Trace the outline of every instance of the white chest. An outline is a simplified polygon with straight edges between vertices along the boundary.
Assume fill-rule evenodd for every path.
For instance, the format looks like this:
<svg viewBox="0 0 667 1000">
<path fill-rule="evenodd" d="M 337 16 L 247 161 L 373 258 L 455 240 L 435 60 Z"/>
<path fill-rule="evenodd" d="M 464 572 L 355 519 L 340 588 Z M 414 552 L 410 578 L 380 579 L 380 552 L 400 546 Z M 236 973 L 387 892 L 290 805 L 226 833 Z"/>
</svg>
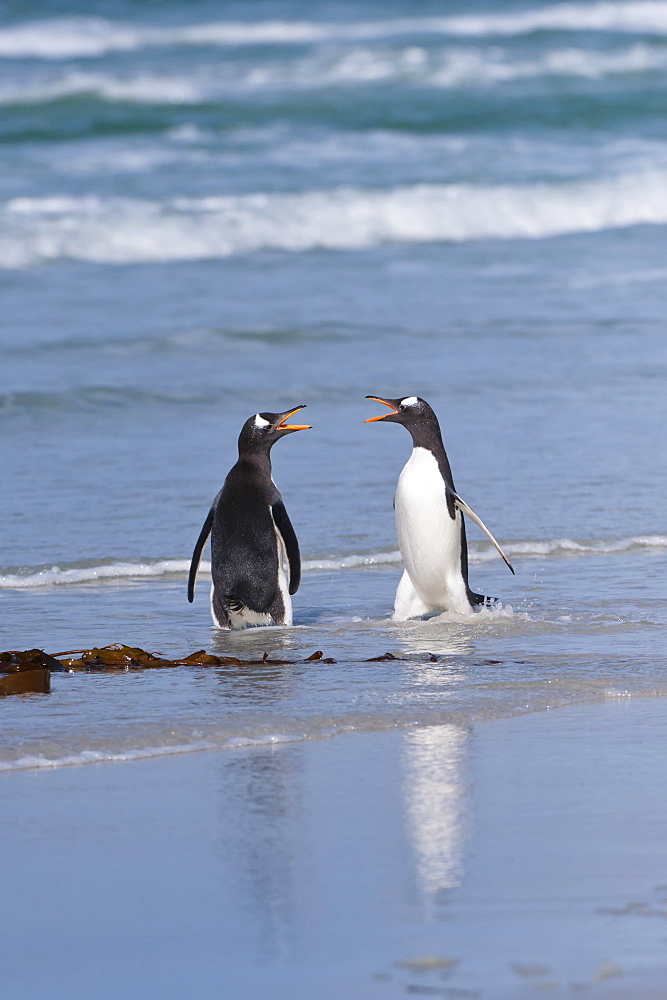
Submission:
<svg viewBox="0 0 667 1000">
<path fill-rule="evenodd" d="M 404 565 L 418 591 L 430 600 L 440 599 L 442 592 L 456 583 L 457 587 L 463 582 L 461 576 L 461 514 L 456 510 L 456 517 L 452 518 L 447 507 L 445 486 L 436 460 L 430 451 L 417 447 L 413 451 L 399 478 L 395 498 L 395 511 L 398 541 Z"/>
<path fill-rule="evenodd" d="M 398 532 L 415 532 L 433 537 L 442 533 L 446 526 L 442 521 L 445 517 L 450 520 L 447 508 L 444 483 L 436 460 L 430 451 L 419 447 L 413 449 L 410 458 L 400 474 L 395 495 L 395 507 Z"/>
</svg>

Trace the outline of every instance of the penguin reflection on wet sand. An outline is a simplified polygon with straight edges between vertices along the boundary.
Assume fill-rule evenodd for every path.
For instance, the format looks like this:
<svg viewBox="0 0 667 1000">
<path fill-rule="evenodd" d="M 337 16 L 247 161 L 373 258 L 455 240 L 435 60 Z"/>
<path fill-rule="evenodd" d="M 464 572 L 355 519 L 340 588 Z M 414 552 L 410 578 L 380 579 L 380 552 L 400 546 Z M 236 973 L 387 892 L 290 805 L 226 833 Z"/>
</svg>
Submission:
<svg viewBox="0 0 667 1000">
<path fill-rule="evenodd" d="M 394 399 L 366 396 L 387 406 L 391 412 L 370 418 L 364 422 L 386 421 L 403 424 L 412 436 L 413 450 L 399 477 L 394 502 L 398 541 L 404 568 L 395 599 L 394 620 L 406 620 L 437 611 L 468 613 L 476 606 L 487 603 L 490 599 L 471 591 L 468 580 L 468 555 L 463 513 L 483 529 L 513 574 L 513 568 L 498 543 L 484 523 L 456 492 L 437 417 L 428 403 L 416 396 Z"/>
<path fill-rule="evenodd" d="M 272 478 L 270 452 L 273 444 L 282 437 L 299 430 L 310 429 L 310 425 L 288 424 L 288 419 L 305 407 L 299 406 L 284 413 L 259 413 L 249 418 L 243 426 L 238 441 L 239 459 L 228 474 L 222 488 L 214 500 L 194 548 L 188 580 L 188 601 L 193 602 L 196 577 L 206 540 L 211 534 L 211 612 L 214 624 L 221 629 L 242 628 L 248 625 L 292 625 L 291 597 L 298 589 L 300 581 L 300 553 L 297 539 L 280 494 Z M 289 579 L 285 576 L 284 561 L 289 565 Z"/>
</svg>

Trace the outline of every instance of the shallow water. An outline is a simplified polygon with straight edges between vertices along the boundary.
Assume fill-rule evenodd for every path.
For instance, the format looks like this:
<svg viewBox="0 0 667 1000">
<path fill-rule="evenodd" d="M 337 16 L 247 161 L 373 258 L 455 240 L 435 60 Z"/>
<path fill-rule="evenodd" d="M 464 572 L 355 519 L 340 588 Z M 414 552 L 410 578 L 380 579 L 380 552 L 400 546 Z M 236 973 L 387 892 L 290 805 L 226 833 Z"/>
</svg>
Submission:
<svg viewBox="0 0 667 1000">
<path fill-rule="evenodd" d="M 91 992 L 105 1000 L 124 995 L 172 998 L 229 995 L 245 1000 L 317 995 L 328 1000 L 392 1000 L 414 994 L 464 1000 L 513 1000 L 538 995 L 646 1000 L 664 997 L 666 889 L 664 701 L 652 698 L 581 706 L 470 726 L 446 724 L 277 746 L 260 746 L 99 767 L 3 774 L 5 837 L 12 846 L 12 864 L 2 867 L 3 904 L 11 914 L 15 941 L 3 964 L 4 991 L 18 1000 L 70 998 Z M 46 925 L 74 927 L 72 934 L 46 934 L 38 962 L 30 943 L 36 905 Z"/>
<path fill-rule="evenodd" d="M 665 692 L 667 537 L 664 502 L 666 389 L 664 224 L 667 219 L 667 138 L 661 104 L 666 78 L 667 3 L 449 5 L 365 4 L 163 4 L 150 13 L 137 2 L 8 7 L 0 20 L 0 324 L 0 463 L 3 479 L 0 555 L 1 649 L 41 647 L 51 652 L 121 641 L 168 654 L 198 649 L 252 656 L 274 651 L 298 660 L 319 649 L 338 662 L 211 670 L 186 668 L 116 676 L 54 675 L 52 696 L 3 700 L 0 766 L 13 767 L 327 735 L 337 732 L 488 718 L 590 699 Z M 276 446 L 273 471 L 300 539 L 305 569 L 293 627 L 221 636 L 210 628 L 205 570 L 192 607 L 185 600 L 186 567 L 201 523 L 235 455 L 236 436 L 247 415 L 303 403 L 313 429 Z M 458 490 L 483 517 L 515 563 L 515 579 L 471 527 L 471 583 L 502 603 L 470 618 L 394 624 L 389 619 L 399 572 L 391 504 L 396 479 L 410 449 L 402 428 L 362 425 L 374 411 L 365 394 L 420 394 L 438 411 Z M 363 663 L 387 650 L 406 660 Z"/>
</svg>

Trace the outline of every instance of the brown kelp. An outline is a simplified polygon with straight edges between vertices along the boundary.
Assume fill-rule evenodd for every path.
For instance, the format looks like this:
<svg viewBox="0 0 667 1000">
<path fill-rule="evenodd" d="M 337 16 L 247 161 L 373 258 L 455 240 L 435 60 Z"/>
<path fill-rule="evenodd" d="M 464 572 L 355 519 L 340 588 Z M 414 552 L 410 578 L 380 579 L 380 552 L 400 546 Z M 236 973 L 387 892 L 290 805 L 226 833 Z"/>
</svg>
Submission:
<svg viewBox="0 0 667 1000">
<path fill-rule="evenodd" d="M 39 649 L 0 652 L 0 695 L 23 693 L 49 693 L 51 672 L 109 672 L 122 671 L 127 672 L 148 669 L 179 667 L 207 667 L 316 664 L 334 664 L 336 659 L 326 657 L 319 649 L 303 659 L 280 658 L 264 653 L 260 659 L 244 659 L 232 656 L 222 656 L 209 653 L 203 649 L 181 657 L 169 658 L 153 652 L 119 643 L 114 643 L 106 646 L 72 650 L 49 654 Z M 403 659 L 388 652 L 359 662 L 374 662 Z M 430 656 L 431 661 L 437 660 L 437 656 Z"/>
</svg>

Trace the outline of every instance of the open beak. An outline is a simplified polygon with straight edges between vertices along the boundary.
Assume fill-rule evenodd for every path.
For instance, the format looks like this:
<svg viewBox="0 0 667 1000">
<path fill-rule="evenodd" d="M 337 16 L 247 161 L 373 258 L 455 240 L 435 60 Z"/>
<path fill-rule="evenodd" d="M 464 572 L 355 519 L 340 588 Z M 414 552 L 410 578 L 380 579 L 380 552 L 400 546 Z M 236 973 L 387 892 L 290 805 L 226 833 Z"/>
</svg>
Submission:
<svg viewBox="0 0 667 1000">
<path fill-rule="evenodd" d="M 367 418 L 364 422 L 374 422 L 382 420 L 394 414 L 399 412 L 393 403 L 379 397 L 369 396 L 364 397 L 373 400 L 383 404 L 389 408 L 391 412 L 378 415 L 371 418 Z"/>
<path fill-rule="evenodd" d="M 289 424 L 285 422 L 296 413 L 305 408 L 305 404 L 303 404 L 286 413 L 276 427 L 276 430 L 297 431 L 307 429 L 312 429 L 312 425 L 307 425 Z"/>
</svg>

